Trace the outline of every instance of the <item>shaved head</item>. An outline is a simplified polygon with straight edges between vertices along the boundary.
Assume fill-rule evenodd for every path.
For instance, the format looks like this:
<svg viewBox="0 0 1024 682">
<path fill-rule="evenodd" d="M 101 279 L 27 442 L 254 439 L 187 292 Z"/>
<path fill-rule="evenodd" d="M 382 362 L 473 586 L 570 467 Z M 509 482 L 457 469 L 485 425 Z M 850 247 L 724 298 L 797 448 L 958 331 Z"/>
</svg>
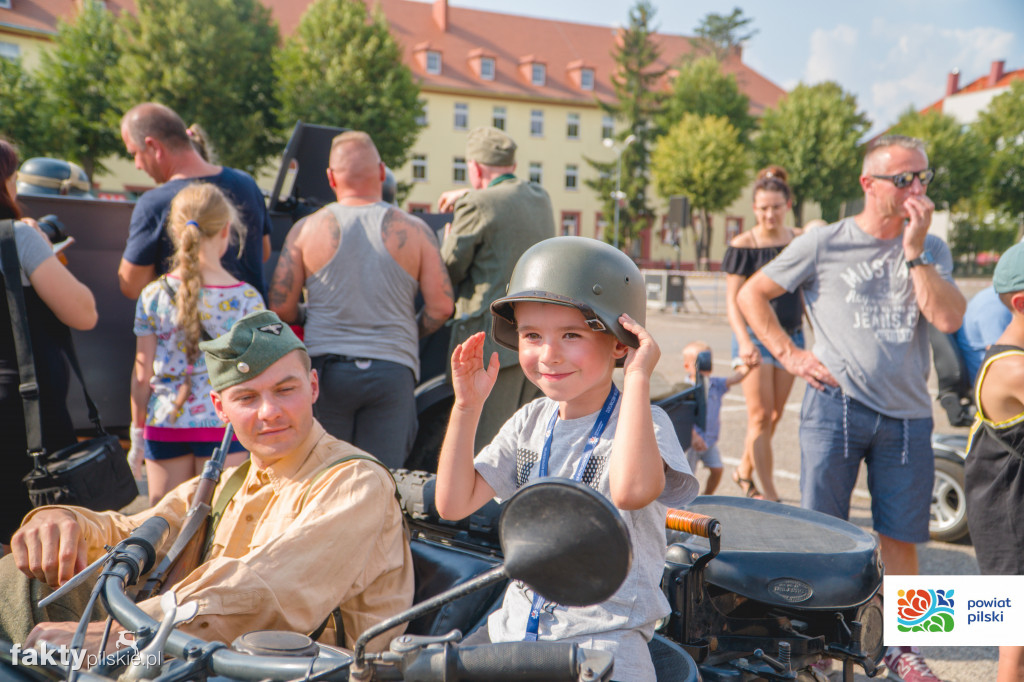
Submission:
<svg viewBox="0 0 1024 682">
<path fill-rule="evenodd" d="M 348 131 L 333 138 L 330 154 L 330 167 L 338 184 L 353 187 L 371 183 L 380 184 L 380 169 L 381 159 L 377 149 L 369 135 L 359 131 Z"/>
</svg>

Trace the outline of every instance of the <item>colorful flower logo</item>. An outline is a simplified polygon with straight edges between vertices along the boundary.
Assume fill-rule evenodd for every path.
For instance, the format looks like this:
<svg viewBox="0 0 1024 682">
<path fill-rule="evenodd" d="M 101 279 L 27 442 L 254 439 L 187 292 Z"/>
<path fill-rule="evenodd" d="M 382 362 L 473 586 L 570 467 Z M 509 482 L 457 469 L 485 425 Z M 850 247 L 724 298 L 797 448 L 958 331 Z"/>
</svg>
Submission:
<svg viewBox="0 0 1024 682">
<path fill-rule="evenodd" d="M 954 628 L 954 603 L 953 596 L 954 590 L 936 589 L 918 589 L 902 590 L 898 590 L 897 610 L 897 629 L 902 632 L 951 632 Z"/>
</svg>

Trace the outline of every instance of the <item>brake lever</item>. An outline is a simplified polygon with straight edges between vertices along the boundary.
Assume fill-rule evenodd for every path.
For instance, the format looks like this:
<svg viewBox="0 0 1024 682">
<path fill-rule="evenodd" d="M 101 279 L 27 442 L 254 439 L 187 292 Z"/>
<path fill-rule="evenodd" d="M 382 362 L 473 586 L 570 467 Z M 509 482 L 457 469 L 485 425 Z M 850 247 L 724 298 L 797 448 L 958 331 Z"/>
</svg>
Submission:
<svg viewBox="0 0 1024 682">
<path fill-rule="evenodd" d="M 162 656 L 165 644 L 174 628 L 178 624 L 192 619 L 198 611 L 198 604 L 194 602 L 189 602 L 182 606 L 178 606 L 176 595 L 172 590 L 161 595 L 160 602 L 164 615 L 156 632 L 147 644 L 134 655 L 128 668 L 120 678 L 118 682 L 134 682 L 154 679 L 162 670 Z"/>
<path fill-rule="evenodd" d="M 392 640 L 390 647 L 390 651 L 397 654 L 405 654 L 425 647 L 434 644 L 456 643 L 461 642 L 463 635 L 459 629 L 455 629 L 443 635 L 438 636 L 402 635 Z"/>
<path fill-rule="evenodd" d="M 94 573 L 104 566 L 104 564 L 112 555 L 115 549 L 109 546 L 104 546 L 106 553 L 97 559 L 50 594 L 39 601 L 37 607 L 42 608 L 57 600 L 76 588 L 81 584 L 91 578 Z"/>
</svg>

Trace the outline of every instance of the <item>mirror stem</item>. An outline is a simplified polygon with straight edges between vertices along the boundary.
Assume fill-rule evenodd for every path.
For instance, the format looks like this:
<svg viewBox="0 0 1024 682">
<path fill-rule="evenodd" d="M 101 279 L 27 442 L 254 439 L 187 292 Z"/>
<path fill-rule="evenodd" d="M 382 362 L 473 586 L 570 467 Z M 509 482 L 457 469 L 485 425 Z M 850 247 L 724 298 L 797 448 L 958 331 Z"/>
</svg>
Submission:
<svg viewBox="0 0 1024 682">
<path fill-rule="evenodd" d="M 366 645 L 373 638 L 403 623 L 409 622 L 462 597 L 507 577 L 503 564 L 498 566 L 432 598 L 415 605 L 414 607 L 376 625 L 363 633 L 356 642 L 354 649 L 354 659 L 356 667 L 362 665 Z"/>
</svg>

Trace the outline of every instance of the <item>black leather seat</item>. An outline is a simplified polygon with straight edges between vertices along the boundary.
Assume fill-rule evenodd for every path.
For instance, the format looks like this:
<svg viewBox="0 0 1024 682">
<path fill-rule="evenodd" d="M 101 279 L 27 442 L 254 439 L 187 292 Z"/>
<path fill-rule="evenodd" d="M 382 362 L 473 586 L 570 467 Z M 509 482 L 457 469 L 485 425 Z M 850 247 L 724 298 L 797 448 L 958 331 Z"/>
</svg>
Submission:
<svg viewBox="0 0 1024 682">
<path fill-rule="evenodd" d="M 975 411 L 973 400 L 973 389 L 962 350 L 956 341 L 954 335 L 943 333 L 929 323 L 928 328 L 929 341 L 932 350 L 938 388 L 938 400 L 946 412 L 951 426 L 969 426 L 973 423 Z"/>
<path fill-rule="evenodd" d="M 415 576 L 415 596 L 414 603 L 418 604 L 491 569 L 500 563 L 498 559 L 487 557 L 435 542 L 417 538 L 411 542 Z M 465 596 L 411 622 L 407 629 L 407 633 L 421 635 L 442 635 L 457 627 L 465 635 L 477 625 L 503 593 L 508 580 L 501 580 L 496 583 Z"/>
</svg>

